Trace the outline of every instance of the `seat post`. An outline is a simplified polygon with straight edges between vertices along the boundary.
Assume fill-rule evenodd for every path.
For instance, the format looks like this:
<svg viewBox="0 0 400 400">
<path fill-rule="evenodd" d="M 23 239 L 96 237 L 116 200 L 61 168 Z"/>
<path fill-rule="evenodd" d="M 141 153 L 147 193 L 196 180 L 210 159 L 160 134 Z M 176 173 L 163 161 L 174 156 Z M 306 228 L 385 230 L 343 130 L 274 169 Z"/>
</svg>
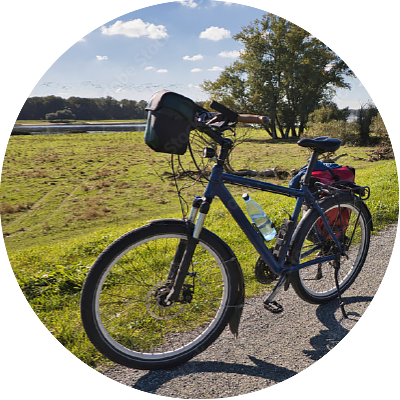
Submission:
<svg viewBox="0 0 400 400">
<path fill-rule="evenodd" d="M 310 181 L 311 175 L 314 169 L 315 164 L 318 159 L 318 157 L 319 153 L 315 150 L 314 150 L 310 158 L 305 176 L 304 175 L 303 185 L 308 186 L 308 185 Z"/>
</svg>

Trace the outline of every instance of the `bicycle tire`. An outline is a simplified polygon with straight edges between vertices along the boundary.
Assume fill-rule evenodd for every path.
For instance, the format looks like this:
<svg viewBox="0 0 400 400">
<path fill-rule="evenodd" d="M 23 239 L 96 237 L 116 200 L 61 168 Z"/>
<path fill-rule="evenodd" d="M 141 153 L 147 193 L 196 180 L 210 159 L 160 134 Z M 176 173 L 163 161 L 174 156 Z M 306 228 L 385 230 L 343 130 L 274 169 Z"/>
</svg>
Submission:
<svg viewBox="0 0 400 400">
<path fill-rule="evenodd" d="M 339 290 L 341 294 L 350 287 L 360 272 L 365 261 L 368 252 L 372 222 L 370 213 L 364 202 L 350 193 L 343 193 L 321 200 L 320 205 L 331 226 L 335 226 L 335 232 L 342 244 L 346 246 L 346 255 L 341 257 L 339 275 Z M 306 267 L 290 274 L 290 281 L 298 296 L 309 303 L 322 304 L 330 301 L 338 297 L 334 276 L 334 262 L 330 261 Z M 334 254 L 336 247 L 331 237 L 321 234 L 322 221 L 316 210 L 310 209 L 300 222 L 293 237 L 291 252 L 291 262 L 296 264 L 313 259 L 321 255 Z M 349 212 L 349 219 L 346 227 L 345 224 L 344 212 Z M 337 221 L 332 221 L 333 217 Z"/>
<path fill-rule="evenodd" d="M 132 368 L 153 370 L 175 366 L 188 360 L 205 350 L 220 334 L 228 323 L 237 304 L 240 294 L 240 266 L 232 251 L 219 237 L 203 228 L 191 265 L 190 272 L 185 280 L 186 294 L 193 299 L 186 303 L 175 302 L 168 308 L 157 303 L 156 296 L 162 289 L 175 251 L 179 242 L 187 239 L 187 227 L 182 220 L 159 220 L 129 232 L 115 241 L 100 255 L 91 268 L 83 286 L 81 300 L 81 316 L 84 328 L 90 340 L 99 351 L 112 361 Z"/>
</svg>

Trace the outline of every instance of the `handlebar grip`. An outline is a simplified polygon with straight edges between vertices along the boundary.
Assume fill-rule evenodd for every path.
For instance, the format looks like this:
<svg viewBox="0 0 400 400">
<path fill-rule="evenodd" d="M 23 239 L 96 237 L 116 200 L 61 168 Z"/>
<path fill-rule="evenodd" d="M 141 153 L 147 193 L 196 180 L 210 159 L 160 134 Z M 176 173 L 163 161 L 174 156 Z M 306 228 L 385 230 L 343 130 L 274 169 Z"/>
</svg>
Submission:
<svg viewBox="0 0 400 400">
<path fill-rule="evenodd" d="M 212 101 L 209 106 L 218 112 L 224 115 L 229 121 L 233 122 L 237 122 L 238 118 L 239 115 L 235 112 L 231 110 L 219 103 L 215 101 Z"/>
<path fill-rule="evenodd" d="M 253 115 L 243 114 L 239 114 L 237 120 L 237 122 L 249 123 L 262 124 L 268 124 L 270 121 L 268 117 L 264 116 Z"/>
</svg>

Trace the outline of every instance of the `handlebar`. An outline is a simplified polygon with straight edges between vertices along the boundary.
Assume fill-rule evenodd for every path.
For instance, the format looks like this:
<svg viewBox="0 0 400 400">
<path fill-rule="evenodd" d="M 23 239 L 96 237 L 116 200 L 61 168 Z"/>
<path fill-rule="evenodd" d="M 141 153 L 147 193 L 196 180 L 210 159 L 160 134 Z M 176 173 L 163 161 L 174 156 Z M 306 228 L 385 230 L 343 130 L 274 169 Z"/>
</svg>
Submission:
<svg viewBox="0 0 400 400">
<path fill-rule="evenodd" d="M 229 109 L 223 105 L 215 101 L 213 101 L 210 103 L 210 107 L 222 114 L 230 121 L 233 122 L 237 122 L 237 121 L 239 114 Z"/>
<path fill-rule="evenodd" d="M 211 101 L 210 107 L 222 114 L 230 121 L 233 122 L 254 123 L 259 124 L 268 124 L 270 121 L 268 117 L 264 116 L 245 114 L 239 114 L 233 111 L 221 104 L 215 101 Z"/>
<path fill-rule="evenodd" d="M 250 123 L 263 124 L 268 124 L 270 121 L 269 117 L 256 115 L 243 114 L 239 114 L 238 117 L 237 122 Z"/>
<path fill-rule="evenodd" d="M 211 113 L 200 106 L 197 106 L 197 121 L 195 127 L 205 133 L 217 143 L 221 145 L 226 141 L 221 134 L 224 130 L 229 129 L 237 122 L 263 124 L 268 124 L 270 121 L 268 117 L 248 114 L 239 114 L 219 103 L 213 100 L 209 106 L 219 113 Z"/>
</svg>

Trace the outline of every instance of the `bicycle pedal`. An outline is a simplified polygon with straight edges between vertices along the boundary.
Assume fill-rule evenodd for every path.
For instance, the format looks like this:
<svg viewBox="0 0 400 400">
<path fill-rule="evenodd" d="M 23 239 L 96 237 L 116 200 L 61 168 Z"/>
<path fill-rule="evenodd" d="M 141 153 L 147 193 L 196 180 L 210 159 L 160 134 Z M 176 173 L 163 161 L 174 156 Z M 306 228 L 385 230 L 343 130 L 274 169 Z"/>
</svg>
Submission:
<svg viewBox="0 0 400 400">
<path fill-rule="evenodd" d="M 272 301 L 270 302 L 264 302 L 264 308 L 272 313 L 276 314 L 279 313 L 283 312 L 284 310 L 283 306 L 276 302 L 277 301 Z"/>
</svg>

